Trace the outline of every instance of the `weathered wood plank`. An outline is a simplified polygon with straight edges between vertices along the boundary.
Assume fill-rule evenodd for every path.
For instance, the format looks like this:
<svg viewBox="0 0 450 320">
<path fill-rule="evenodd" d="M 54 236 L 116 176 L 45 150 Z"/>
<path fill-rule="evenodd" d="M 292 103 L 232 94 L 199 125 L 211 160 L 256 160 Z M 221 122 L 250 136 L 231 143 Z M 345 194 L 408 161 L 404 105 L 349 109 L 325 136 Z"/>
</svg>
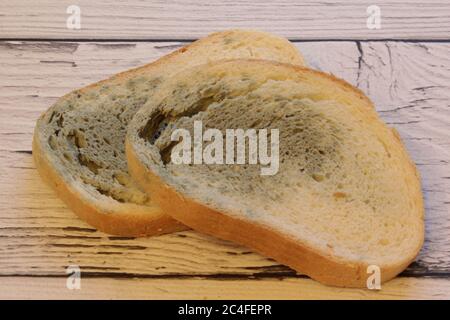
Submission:
<svg viewBox="0 0 450 320">
<path fill-rule="evenodd" d="M 0 275 L 63 275 L 68 264 L 78 264 L 85 273 L 96 274 L 163 275 L 171 274 L 194 275 L 222 274 L 235 276 L 261 274 L 293 274 L 290 270 L 254 253 L 245 248 L 192 232 L 188 232 L 147 239 L 118 239 L 93 230 L 70 212 L 48 187 L 43 184 L 34 167 L 30 154 L 32 133 L 36 117 L 60 96 L 71 90 L 104 78 L 113 73 L 146 63 L 178 47 L 181 43 L 73 43 L 29 42 L 1 42 L 0 47 L 0 60 L 2 64 L 0 71 L 0 113 L 9 116 L 0 118 L 0 209 L 0 235 L 3 245 L 0 249 Z M 341 53 L 343 63 L 355 70 L 357 62 L 353 57 L 358 53 L 353 43 L 340 44 L 329 44 Z M 316 49 L 313 44 L 304 46 L 306 53 L 314 57 Z M 322 55 L 322 64 L 331 70 L 335 67 Z M 355 79 L 355 72 L 349 72 L 349 80 Z"/>
<path fill-rule="evenodd" d="M 34 1 L 30 0 L 17 0 L 10 2 L 4 1 L 0 2 L 0 38 L 16 39 L 20 38 L 135 39 L 192 39 L 200 37 L 210 32 L 230 28 L 254 28 L 273 32 L 294 39 L 390 39 L 394 38 L 413 39 L 448 39 L 450 32 L 450 3 L 445 0 L 436 0 L 429 2 L 418 0 L 399 1 L 389 0 L 370 1 L 344 0 L 322 1 L 265 0 L 261 1 L 243 0 L 229 2 L 220 0 L 198 1 L 187 0 L 179 1 L 156 0 L 152 1 L 101 1 L 80 0 L 74 3 L 51 0 Z M 81 30 L 71 30 L 66 27 L 66 21 L 69 16 L 66 12 L 68 5 L 77 4 L 81 10 Z M 381 10 L 381 28 L 372 30 L 367 28 L 367 8 L 372 5 L 378 5 Z"/>
<path fill-rule="evenodd" d="M 31 139 L 35 118 L 59 97 L 70 90 L 106 77 L 113 73 L 145 63 L 177 47 L 180 43 L 148 43 L 0 42 L 0 189 L 0 275 L 63 275 L 68 264 L 78 264 L 86 274 L 124 274 L 142 276 L 188 275 L 203 275 L 257 276 L 263 273 L 267 276 L 294 275 L 291 271 L 240 246 L 210 238 L 191 231 L 177 234 L 145 239 L 119 239 L 97 232 L 75 217 L 39 178 L 31 159 Z M 450 246 L 448 240 L 450 201 L 449 197 L 450 183 L 448 176 L 450 165 L 448 123 L 449 125 L 450 44 L 438 43 L 306 42 L 297 44 L 312 67 L 336 74 L 365 90 L 375 102 L 382 118 L 399 130 L 422 174 L 426 201 L 427 227 L 427 242 L 417 262 L 405 274 L 446 276 L 450 271 Z"/>
<path fill-rule="evenodd" d="M 154 300 L 163 299 L 305 299 L 450 299 L 450 280 L 444 279 L 410 278 L 397 278 L 383 285 L 381 291 L 374 291 L 362 289 L 350 289 L 327 287 L 309 279 L 291 279 L 237 280 L 185 279 L 144 279 L 85 278 L 81 277 L 81 290 L 67 290 L 65 277 L 56 278 L 5 277 L 0 279 L 0 299 L 150 299 Z"/>
<path fill-rule="evenodd" d="M 422 252 L 417 261 L 421 266 L 444 265 L 450 266 L 447 261 L 450 256 L 450 244 L 449 240 L 450 230 L 450 44 L 410 44 L 398 42 L 372 43 L 360 44 L 360 69 L 357 81 L 359 86 L 375 103 L 382 118 L 398 130 L 421 173 L 426 209 L 426 241 Z M 432 267 L 428 270 L 434 272 Z"/>
</svg>

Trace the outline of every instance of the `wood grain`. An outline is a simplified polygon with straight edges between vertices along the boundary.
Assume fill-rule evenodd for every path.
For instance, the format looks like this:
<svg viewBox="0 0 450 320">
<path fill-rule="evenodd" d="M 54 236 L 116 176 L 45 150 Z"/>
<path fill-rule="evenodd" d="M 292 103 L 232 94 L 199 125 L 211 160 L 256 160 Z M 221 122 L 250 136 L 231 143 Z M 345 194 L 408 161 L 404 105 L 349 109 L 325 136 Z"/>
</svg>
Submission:
<svg viewBox="0 0 450 320">
<path fill-rule="evenodd" d="M 60 96 L 69 91 L 106 77 L 113 73 L 148 62 L 180 45 L 176 42 L 151 43 L 139 42 L 116 43 L 102 42 L 20 42 L 2 41 L 0 48 L 0 182 L 0 276 L 26 275 L 43 276 L 65 276 L 65 268 L 71 264 L 78 264 L 86 276 L 120 276 L 150 278 L 179 277 L 212 277 L 246 279 L 250 277 L 267 279 L 293 276 L 300 283 L 308 283 L 289 269 L 236 245 L 204 236 L 192 231 L 158 237 L 136 239 L 111 237 L 96 231 L 75 217 L 40 179 L 31 160 L 31 139 L 36 117 Z M 449 177 L 450 161 L 449 145 L 450 43 L 356 42 L 303 42 L 297 44 L 312 67 L 333 73 L 362 88 L 374 101 L 383 119 L 399 130 L 422 175 L 426 206 L 427 233 L 425 246 L 416 262 L 402 275 L 413 276 L 446 277 L 450 272 L 450 247 L 447 234 L 450 229 L 450 181 Z M 402 279 L 409 286 L 415 286 L 414 278 Z M 446 281 L 442 290 L 449 290 Z M 192 285 L 206 287 L 206 283 Z M 417 282 L 428 285 L 433 282 Z"/>
<path fill-rule="evenodd" d="M 450 255 L 449 237 L 450 233 L 450 88 L 450 44 L 411 44 L 399 42 L 361 43 L 359 62 L 361 67 L 358 75 L 357 84 L 376 103 L 378 112 L 385 121 L 399 131 L 409 152 L 419 169 L 422 179 L 422 188 L 424 192 L 426 213 L 426 241 L 417 263 L 429 272 L 436 273 L 448 273 L 449 263 L 445 262 Z"/>
<path fill-rule="evenodd" d="M 0 38 L 7 39 L 31 38 L 76 39 L 144 39 L 148 40 L 169 39 L 194 39 L 205 35 L 210 32 L 230 28 L 251 28 L 269 31 L 294 39 L 449 39 L 450 29 L 450 3 L 446 0 L 435 0 L 431 2 L 416 0 L 399 1 L 391 0 L 370 1 L 342 0 L 325 1 L 267 0 L 258 1 L 248 0 L 231 1 L 213 0 L 204 1 L 182 0 L 124 1 L 91 0 L 65 1 L 43 0 L 37 2 L 32 0 L 18 0 L 14 1 L 1 1 L 0 6 Z M 81 30 L 67 30 L 66 21 L 69 16 L 66 12 L 67 6 L 77 4 L 81 10 Z M 381 10 L 381 28 L 372 30 L 367 28 L 367 8 L 371 5 L 378 5 Z"/>
<path fill-rule="evenodd" d="M 382 286 L 382 291 L 376 291 L 361 289 L 350 289 L 327 287 L 309 279 L 294 279 L 236 280 L 186 279 L 151 279 L 85 278 L 81 276 L 81 290 L 67 290 L 66 285 L 66 278 L 49 278 L 5 277 L 0 280 L 0 299 L 142 299 L 202 299 L 256 299 L 450 299 L 450 280 L 446 279 L 408 278 L 397 278 Z"/>
</svg>

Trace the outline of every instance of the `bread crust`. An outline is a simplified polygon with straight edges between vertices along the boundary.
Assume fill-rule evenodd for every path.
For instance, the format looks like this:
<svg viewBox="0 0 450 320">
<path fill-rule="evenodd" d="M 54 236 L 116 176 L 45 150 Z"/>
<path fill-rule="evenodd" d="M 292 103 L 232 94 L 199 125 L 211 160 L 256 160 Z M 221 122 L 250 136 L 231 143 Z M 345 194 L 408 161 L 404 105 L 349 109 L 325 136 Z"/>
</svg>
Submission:
<svg viewBox="0 0 450 320">
<path fill-rule="evenodd" d="M 133 143 L 127 136 L 126 145 L 127 162 L 130 174 L 143 189 L 150 194 L 158 205 L 176 219 L 198 231 L 247 246 L 262 254 L 288 266 L 324 284 L 342 287 L 367 287 L 367 280 L 370 275 L 367 271 L 368 264 L 347 261 L 326 252 L 311 247 L 306 242 L 301 242 L 265 225 L 237 218 L 226 212 L 220 212 L 180 193 L 174 188 L 164 182 L 161 177 L 153 172 L 142 163 L 133 147 Z M 423 210 L 423 200 L 420 190 L 420 180 L 417 169 L 407 154 L 398 134 L 393 130 L 387 130 L 391 137 L 392 148 L 398 148 L 400 158 L 405 165 L 405 172 L 415 206 L 421 218 L 421 238 L 416 247 L 409 256 L 405 257 L 399 262 L 380 266 L 381 272 L 381 283 L 393 278 L 405 269 L 415 258 L 422 247 L 424 238 Z M 322 74 L 329 79 L 339 85 L 343 85 L 356 93 L 363 103 L 361 115 L 369 121 L 377 120 L 377 116 L 372 103 L 361 91 L 342 80 L 321 72 L 296 66 L 290 66 L 279 63 L 260 61 L 261 64 L 283 65 L 298 71 Z M 245 62 L 248 60 L 233 60 Z"/>
<path fill-rule="evenodd" d="M 154 200 L 162 209 L 176 219 L 198 231 L 212 236 L 231 241 L 247 246 L 259 253 L 275 260 L 303 273 L 324 284 L 342 287 L 352 287 L 359 288 L 367 286 L 367 264 L 349 263 L 338 259 L 331 255 L 326 255 L 317 251 L 305 244 L 290 238 L 276 230 L 263 225 L 235 218 L 215 210 L 184 196 L 163 182 L 160 178 L 145 167 L 139 160 L 129 143 L 126 143 L 128 165 L 131 174 L 147 193 L 152 194 Z M 406 268 L 414 260 L 415 255 L 400 264 L 382 267 L 381 274 L 381 283 L 393 278 Z"/>
<path fill-rule="evenodd" d="M 41 144 L 39 137 L 39 126 L 37 123 L 33 138 L 32 151 L 34 162 L 39 173 L 42 178 L 56 193 L 76 215 L 100 231 L 113 235 L 130 237 L 153 236 L 190 229 L 169 216 L 164 214 L 161 209 L 156 206 L 152 207 L 132 204 L 120 203 L 110 203 L 103 205 L 88 195 L 81 188 L 77 188 L 58 173 L 45 152 Z M 106 82 L 113 81 L 124 81 L 132 76 L 138 70 L 154 68 L 158 64 L 164 64 L 175 56 L 188 50 L 192 45 L 188 45 L 173 52 L 152 63 L 120 73 L 112 77 L 87 86 L 76 91 L 82 92 L 94 88 L 99 87 Z M 70 94 L 70 93 L 62 97 L 62 99 Z"/>
<path fill-rule="evenodd" d="M 185 230 L 189 228 L 167 215 L 163 214 L 162 210 L 156 206 L 148 207 L 130 204 L 117 204 L 115 208 L 109 207 L 103 207 L 94 200 L 89 200 L 89 196 L 82 190 L 77 189 L 72 185 L 67 183 L 53 168 L 46 157 L 42 154 L 39 139 L 33 138 L 33 158 L 36 166 L 43 180 L 54 189 L 56 193 L 67 205 L 75 213 L 82 219 L 97 229 L 107 233 L 122 236 L 130 237 L 150 235 L 156 235 Z"/>
<path fill-rule="evenodd" d="M 82 219 L 99 230 L 107 233 L 122 236 L 147 236 L 163 234 L 190 229 L 164 213 L 158 206 L 148 206 L 126 203 L 100 201 L 87 193 L 83 188 L 79 187 L 72 181 L 63 176 L 52 164 L 50 156 L 46 153 L 40 134 L 40 120 L 38 120 L 33 137 L 33 156 L 36 167 L 41 176 L 56 192 L 59 197 Z M 100 87 L 105 84 L 128 80 L 138 72 L 149 72 L 153 69 L 170 63 L 177 56 L 204 45 L 235 32 L 251 32 L 257 34 L 265 34 L 260 32 L 241 30 L 231 30 L 227 31 L 214 33 L 189 45 L 183 47 L 153 62 L 115 75 L 108 79 L 100 81 L 77 90 L 74 92 L 82 92 Z M 290 51 L 289 55 L 298 59 L 297 63 L 303 63 L 303 59 L 293 46 L 289 45 L 283 48 Z M 63 99 L 73 93 L 68 93 L 60 99 Z M 45 111 L 41 116 L 41 118 L 45 115 Z"/>
</svg>

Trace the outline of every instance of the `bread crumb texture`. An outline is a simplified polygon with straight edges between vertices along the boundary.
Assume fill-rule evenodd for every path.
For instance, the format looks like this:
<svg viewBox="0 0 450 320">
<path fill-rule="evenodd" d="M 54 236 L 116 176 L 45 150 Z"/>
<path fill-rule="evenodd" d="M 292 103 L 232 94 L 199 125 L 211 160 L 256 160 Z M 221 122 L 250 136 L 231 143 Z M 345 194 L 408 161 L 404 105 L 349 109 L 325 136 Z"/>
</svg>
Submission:
<svg viewBox="0 0 450 320">
<path fill-rule="evenodd" d="M 274 63 L 236 60 L 197 67 L 178 74 L 162 86 L 159 91 L 137 114 L 130 127 L 128 137 L 141 162 L 167 184 L 188 198 L 228 215 L 267 226 L 315 249 L 348 261 L 359 261 L 370 264 L 386 265 L 413 258 L 419 249 L 423 239 L 423 223 L 420 187 L 415 171 L 403 147 L 388 128 L 379 119 L 370 102 L 361 92 L 340 80 L 318 72 Z M 205 129 L 216 128 L 223 132 L 227 129 L 279 129 L 280 153 L 280 168 L 275 176 L 261 176 L 259 165 L 176 165 L 166 160 L 173 144 L 169 137 L 174 129 L 182 128 L 192 131 L 195 120 L 201 120 Z"/>
<path fill-rule="evenodd" d="M 42 153 L 52 165 L 53 169 L 60 175 L 65 183 L 87 192 L 91 197 L 87 200 L 101 199 L 103 203 L 107 201 L 145 205 L 150 204 L 151 199 L 135 185 L 128 173 L 124 149 L 124 142 L 127 125 L 136 112 L 158 89 L 160 85 L 167 77 L 188 67 L 210 61 L 228 58 L 261 58 L 300 64 L 304 61 L 293 45 L 286 40 L 264 33 L 253 31 L 233 30 L 214 34 L 161 59 L 155 63 L 123 73 L 104 81 L 71 93 L 58 100 L 38 121 L 35 131 Z"/>
</svg>

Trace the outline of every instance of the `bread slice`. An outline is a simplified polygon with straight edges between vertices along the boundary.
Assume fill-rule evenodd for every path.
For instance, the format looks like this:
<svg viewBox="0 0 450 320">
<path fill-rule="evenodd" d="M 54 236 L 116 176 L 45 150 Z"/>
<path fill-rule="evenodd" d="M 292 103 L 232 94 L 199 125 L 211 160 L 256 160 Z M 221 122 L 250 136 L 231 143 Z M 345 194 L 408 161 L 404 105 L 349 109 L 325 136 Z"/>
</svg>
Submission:
<svg viewBox="0 0 450 320">
<path fill-rule="evenodd" d="M 129 126 L 126 142 L 127 162 L 132 176 L 165 212 L 195 230 L 245 245 L 325 284 L 349 287 L 364 287 L 372 271 L 368 266 L 375 265 L 381 269 L 381 282 L 390 279 L 407 267 L 421 248 L 424 236 L 423 207 L 419 176 L 397 134 L 379 119 L 370 101 L 357 89 L 342 80 L 320 72 L 285 64 L 265 61 L 233 60 L 212 63 L 187 70 L 166 81 L 159 91 L 135 116 Z M 261 166 L 252 164 L 174 164 L 171 160 L 172 149 L 184 141 L 172 142 L 171 135 L 174 129 L 185 129 L 193 136 L 194 121 L 201 121 L 204 130 L 214 128 L 223 132 L 227 129 L 279 129 L 279 171 L 273 175 L 261 175 Z"/>
<path fill-rule="evenodd" d="M 270 59 L 296 64 L 303 64 L 303 59 L 294 46 L 286 40 L 269 34 L 255 31 L 233 30 L 213 34 L 181 49 L 150 64 L 116 75 L 111 78 L 70 93 L 61 98 L 37 120 L 33 143 L 33 154 L 37 168 L 42 176 L 56 191 L 59 197 L 79 216 L 93 226 L 107 233 L 126 236 L 138 236 L 162 234 L 187 228 L 163 213 L 158 206 L 154 205 L 151 198 L 137 187 L 128 174 L 124 150 L 124 142 L 127 125 L 134 114 L 158 89 L 167 77 L 187 67 L 219 59 L 240 57 Z"/>
</svg>

